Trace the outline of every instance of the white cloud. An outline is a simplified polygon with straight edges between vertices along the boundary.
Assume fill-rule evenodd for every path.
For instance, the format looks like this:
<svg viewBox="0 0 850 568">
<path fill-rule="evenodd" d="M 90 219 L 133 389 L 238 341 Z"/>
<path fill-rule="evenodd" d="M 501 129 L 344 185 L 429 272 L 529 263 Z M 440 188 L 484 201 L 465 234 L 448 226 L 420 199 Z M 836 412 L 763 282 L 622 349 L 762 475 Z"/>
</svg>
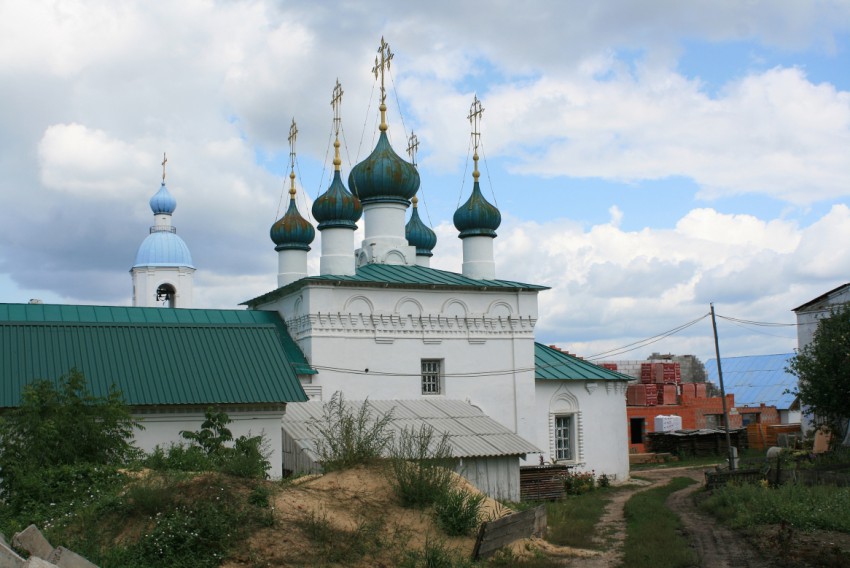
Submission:
<svg viewBox="0 0 850 568">
<path fill-rule="evenodd" d="M 151 220 L 147 202 L 159 184 L 161 152 L 168 152 L 168 186 L 179 202 L 174 221 L 198 265 L 197 304 L 227 307 L 275 287 L 276 257 L 268 235 L 286 179 L 286 135 L 293 116 L 299 123 L 298 153 L 305 167 L 298 205 L 308 219 L 310 200 L 327 187 L 331 89 L 337 76 L 343 84 L 344 169 L 372 149 L 377 111 L 371 67 L 378 38 L 384 32 L 395 53 L 390 84 L 400 94 L 405 123 L 390 96 L 390 135 L 400 154 L 406 132 L 415 129 L 422 142 L 420 164 L 429 201 L 453 203 L 454 190 L 428 183 L 434 172 L 461 171 L 469 142 L 468 107 L 475 92 L 484 100 L 483 144 L 486 158 L 528 175 L 589 177 L 628 182 L 682 176 L 694 179 L 707 199 L 744 194 L 802 204 L 847 197 L 850 95 L 828 83 L 816 84 L 793 62 L 733 79 L 715 93 L 675 69 L 685 39 L 703 42 L 732 40 L 789 49 L 824 50 L 850 27 L 850 6 L 841 2 L 549 2 L 518 11 L 515 2 L 462 3 L 439 0 L 414 6 L 373 1 L 340 3 L 188 0 L 180 3 L 36 0 L 0 3 L 0 189 L 7 205 L 0 214 L 0 269 L 22 287 L 78 302 L 127 303 L 131 283 L 126 272 Z M 850 253 L 832 244 L 847 242 L 850 212 L 840 204 L 814 224 L 772 218 L 753 210 L 730 216 L 709 208 L 691 210 L 671 229 L 623 230 L 623 206 L 606 204 L 610 222 L 587 227 L 580 218 L 545 222 L 505 215 L 495 246 L 498 276 L 552 285 L 541 297 L 540 338 L 571 342 L 584 353 L 611 345 L 610 337 L 647 336 L 704 313 L 706 298 L 728 303 L 753 319 L 788 318 L 787 310 L 846 278 Z M 462 246 L 448 216 L 434 219 L 439 240 L 432 266 L 459 272 Z M 313 274 L 318 270 L 319 235 L 309 261 Z"/>
</svg>

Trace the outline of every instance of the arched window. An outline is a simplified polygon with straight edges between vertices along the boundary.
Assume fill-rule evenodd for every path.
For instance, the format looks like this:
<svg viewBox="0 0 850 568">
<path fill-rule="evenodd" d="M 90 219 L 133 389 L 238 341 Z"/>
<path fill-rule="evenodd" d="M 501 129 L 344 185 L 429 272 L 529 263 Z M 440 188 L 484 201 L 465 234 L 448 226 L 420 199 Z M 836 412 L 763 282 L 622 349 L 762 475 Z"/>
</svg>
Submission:
<svg viewBox="0 0 850 568">
<path fill-rule="evenodd" d="M 176 306 L 176 289 L 172 284 L 164 283 L 157 288 L 156 295 L 156 301 L 161 302 L 164 307 L 172 308 Z"/>
</svg>

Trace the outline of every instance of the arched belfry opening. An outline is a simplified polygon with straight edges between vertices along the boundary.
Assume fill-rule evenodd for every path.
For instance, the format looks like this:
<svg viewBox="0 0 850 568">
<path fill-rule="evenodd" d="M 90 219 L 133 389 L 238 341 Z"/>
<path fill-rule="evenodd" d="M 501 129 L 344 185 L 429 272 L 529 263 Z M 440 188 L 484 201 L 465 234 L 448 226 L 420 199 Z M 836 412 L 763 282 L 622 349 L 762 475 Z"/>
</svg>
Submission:
<svg viewBox="0 0 850 568">
<path fill-rule="evenodd" d="M 176 289 L 171 283 L 163 283 L 157 287 L 156 294 L 156 302 L 159 303 L 165 307 L 171 308 L 176 307 Z"/>
</svg>

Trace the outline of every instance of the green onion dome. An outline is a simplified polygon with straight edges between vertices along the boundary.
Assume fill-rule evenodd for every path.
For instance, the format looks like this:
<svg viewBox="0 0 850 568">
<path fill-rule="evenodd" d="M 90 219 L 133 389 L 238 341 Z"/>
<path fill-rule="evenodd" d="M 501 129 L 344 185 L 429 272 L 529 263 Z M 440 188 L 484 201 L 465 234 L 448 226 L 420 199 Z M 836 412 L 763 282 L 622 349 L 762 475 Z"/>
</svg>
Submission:
<svg viewBox="0 0 850 568">
<path fill-rule="evenodd" d="M 501 222 L 501 215 L 498 209 L 486 200 L 480 190 L 479 182 L 475 180 L 471 197 L 455 212 L 453 219 L 455 227 L 460 231 L 459 238 L 463 238 L 471 236 L 483 236 L 496 237 L 496 230 Z"/>
<path fill-rule="evenodd" d="M 289 206 L 284 216 L 273 224 L 270 230 L 270 235 L 271 239 L 276 245 L 275 250 L 279 251 L 291 249 L 310 251 L 310 245 L 313 241 L 315 237 L 315 230 L 313 226 L 300 215 L 295 202 L 294 190 L 290 192 L 291 198 Z"/>
<path fill-rule="evenodd" d="M 357 229 L 356 223 L 362 215 L 362 208 L 360 200 L 347 190 L 342 182 L 339 170 L 336 170 L 331 184 L 326 192 L 319 196 L 313 204 L 312 211 L 314 218 L 319 222 L 318 229 L 322 230 L 326 228 L 346 228 Z"/>
<path fill-rule="evenodd" d="M 360 200 L 363 204 L 387 202 L 392 203 L 402 203 L 406 205 L 418 190 L 420 182 L 419 174 L 414 166 L 397 155 L 389 143 L 386 132 L 382 131 L 375 149 L 367 158 L 352 168 L 348 181 L 350 189 Z"/>
<path fill-rule="evenodd" d="M 418 213 L 417 199 L 414 195 L 413 200 L 413 208 L 411 217 L 405 228 L 405 237 L 410 245 L 416 247 L 416 256 L 433 256 L 432 251 L 436 244 L 437 238 L 435 232 L 423 223 Z"/>
</svg>

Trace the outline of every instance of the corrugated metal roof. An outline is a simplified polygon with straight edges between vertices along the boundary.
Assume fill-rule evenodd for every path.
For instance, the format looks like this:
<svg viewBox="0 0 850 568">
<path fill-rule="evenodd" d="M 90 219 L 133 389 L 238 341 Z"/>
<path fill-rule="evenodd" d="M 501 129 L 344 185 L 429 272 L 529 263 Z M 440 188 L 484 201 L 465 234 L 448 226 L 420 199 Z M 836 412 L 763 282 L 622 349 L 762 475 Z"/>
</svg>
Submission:
<svg viewBox="0 0 850 568">
<path fill-rule="evenodd" d="M 721 358 L 725 392 L 734 394 L 736 406 L 758 406 L 763 403 L 781 409 L 789 409 L 797 397 L 784 391 L 794 389 L 797 385 L 797 377 L 785 370 L 794 353 L 783 354 Z M 709 359 L 705 365 L 708 381 L 719 384 L 716 359 Z"/>
<path fill-rule="evenodd" d="M 454 457 L 462 458 L 524 455 L 530 453 L 540 453 L 539 448 L 509 430 L 470 404 L 457 400 L 435 399 L 412 400 L 368 401 L 375 419 L 393 411 L 393 419 L 388 429 L 397 435 L 405 428 L 418 430 L 422 424 L 429 424 L 439 434 L 448 434 Z M 319 400 L 288 405 L 282 423 L 285 433 L 297 443 L 301 450 L 307 452 L 314 461 L 318 460 L 315 450 L 316 431 L 310 425 L 312 420 L 321 420 L 324 403 Z M 356 412 L 364 402 L 345 400 L 346 407 Z"/>
<path fill-rule="evenodd" d="M 535 342 L 535 378 L 539 380 L 607 380 L 630 381 L 634 378 L 618 372 L 607 369 L 558 350 Z"/>
<path fill-rule="evenodd" d="M 307 400 L 296 375 L 309 367 L 301 351 L 291 338 L 277 313 L 239 310 L 208 310 L 36 304 L 0 304 L 0 408 L 18 405 L 23 385 L 38 379 L 56 380 L 74 367 L 85 374 L 90 390 L 97 395 L 105 395 L 113 382 L 121 391 L 130 406 L 233 404 L 273 404 Z"/>
<path fill-rule="evenodd" d="M 288 285 L 255 298 L 246 301 L 242 304 L 252 306 L 269 302 L 307 284 L 331 284 L 353 286 L 387 285 L 393 287 L 427 287 L 435 289 L 474 289 L 480 291 L 488 289 L 503 291 L 523 290 L 528 291 L 546 290 L 550 287 L 505 280 L 481 280 L 469 278 L 460 274 L 416 265 L 367 264 L 357 269 L 355 275 L 346 276 L 336 275 L 329 275 L 306 277 Z"/>
</svg>

